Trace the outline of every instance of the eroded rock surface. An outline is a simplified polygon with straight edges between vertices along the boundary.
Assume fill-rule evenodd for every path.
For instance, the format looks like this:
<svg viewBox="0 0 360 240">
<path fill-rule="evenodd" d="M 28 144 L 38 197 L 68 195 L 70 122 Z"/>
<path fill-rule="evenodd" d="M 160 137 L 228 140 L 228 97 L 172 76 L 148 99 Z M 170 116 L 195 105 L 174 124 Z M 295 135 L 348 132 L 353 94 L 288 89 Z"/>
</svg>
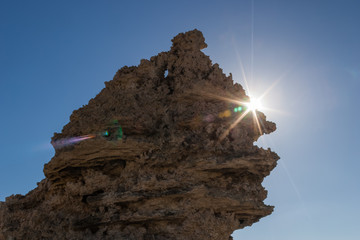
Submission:
<svg viewBox="0 0 360 240">
<path fill-rule="evenodd" d="M 252 145 L 261 135 L 276 130 L 275 124 L 268 121 L 263 113 L 257 111 L 261 134 L 251 112 L 229 131 L 230 127 L 246 110 L 246 105 L 240 105 L 232 100 L 249 101 L 242 86 L 234 83 L 231 76 L 225 76 L 217 64 L 212 64 L 211 60 L 201 50 L 207 46 L 201 31 L 195 30 L 175 36 L 170 51 L 161 53 L 148 60 L 142 60 L 138 67 L 124 67 L 117 72 L 113 80 L 105 83 L 106 87 L 85 106 L 73 112 L 68 123 L 61 132 L 54 135 L 52 142 L 56 149 L 56 154 L 44 168 L 46 178 L 39 183 L 37 188 L 25 195 L 12 195 L 0 204 L 0 239 L 147 239 L 151 240 L 180 239 L 228 240 L 233 231 L 252 224 L 273 211 L 273 207 L 263 203 L 267 193 L 261 184 L 263 180 L 276 165 L 277 154 Z M 233 109 L 240 106 L 242 110 L 234 113 Z"/>
</svg>

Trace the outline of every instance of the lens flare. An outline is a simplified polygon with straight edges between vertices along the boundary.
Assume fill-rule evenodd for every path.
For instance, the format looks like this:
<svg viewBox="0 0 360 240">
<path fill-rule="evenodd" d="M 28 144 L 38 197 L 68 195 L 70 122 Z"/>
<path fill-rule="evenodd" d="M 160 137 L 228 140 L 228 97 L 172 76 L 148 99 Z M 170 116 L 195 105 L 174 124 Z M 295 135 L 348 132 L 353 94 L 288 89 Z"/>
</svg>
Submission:
<svg viewBox="0 0 360 240">
<path fill-rule="evenodd" d="M 243 110 L 243 107 L 241 106 L 234 108 L 234 111 L 235 113 L 240 112 Z"/>
<path fill-rule="evenodd" d="M 88 134 L 90 135 L 85 135 L 76 137 L 66 138 L 53 141 L 52 144 L 53 145 L 55 149 L 57 149 L 72 145 L 79 142 L 89 139 L 94 138 L 97 136 L 93 134 Z"/>
<path fill-rule="evenodd" d="M 231 116 L 231 111 L 229 110 L 225 110 L 225 111 L 218 114 L 219 117 L 222 118 L 227 118 Z"/>
<path fill-rule="evenodd" d="M 105 138 L 110 141 L 119 140 L 123 139 L 124 137 L 123 130 L 121 126 L 118 122 L 118 120 L 113 120 L 111 124 L 109 125 L 105 131 L 94 134 L 90 134 L 81 136 L 72 137 L 60 139 L 51 142 L 51 143 L 55 149 L 60 149 L 69 146 L 73 145 L 79 142 L 97 137 L 101 137 Z"/>
</svg>

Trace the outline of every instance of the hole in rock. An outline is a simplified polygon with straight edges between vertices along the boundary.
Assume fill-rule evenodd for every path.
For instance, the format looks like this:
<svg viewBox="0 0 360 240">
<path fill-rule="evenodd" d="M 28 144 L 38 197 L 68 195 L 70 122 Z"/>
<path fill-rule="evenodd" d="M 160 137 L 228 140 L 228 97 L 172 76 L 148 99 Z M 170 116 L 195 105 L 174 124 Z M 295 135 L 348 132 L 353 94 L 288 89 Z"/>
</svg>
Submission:
<svg viewBox="0 0 360 240">
<path fill-rule="evenodd" d="M 166 69 L 164 73 L 164 77 L 165 79 L 168 75 L 168 70 Z"/>
</svg>

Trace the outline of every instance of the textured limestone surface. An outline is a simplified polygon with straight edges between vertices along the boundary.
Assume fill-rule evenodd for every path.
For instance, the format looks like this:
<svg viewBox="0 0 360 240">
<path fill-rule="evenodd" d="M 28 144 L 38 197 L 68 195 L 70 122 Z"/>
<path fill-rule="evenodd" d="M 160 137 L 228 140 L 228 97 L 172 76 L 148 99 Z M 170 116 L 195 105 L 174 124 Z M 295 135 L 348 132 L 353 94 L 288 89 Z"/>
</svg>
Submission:
<svg viewBox="0 0 360 240">
<path fill-rule="evenodd" d="M 264 113 L 256 112 L 260 125 L 260 132 L 251 111 L 229 131 L 230 127 L 246 110 L 246 105 L 241 105 L 232 100 L 250 101 L 242 86 L 233 82 L 232 75 L 228 76 L 200 50 L 207 46 L 201 32 L 195 29 L 175 36 L 170 51 L 160 53 L 149 60 L 143 59 L 138 66 L 121 68 L 101 92 L 85 106 L 73 112 L 68 123 L 60 133 L 55 133 L 52 139 L 56 154 L 44 167 L 45 179 L 38 183 L 38 187 L 24 195 L 12 195 L 0 204 L 0 239 L 147 239 L 151 240 L 184 239 L 228 240 L 233 231 L 252 224 L 273 211 L 273 207 L 263 203 L 267 193 L 261 184 L 265 176 L 269 175 L 279 158 L 276 153 L 254 146 L 254 142 L 263 134 L 273 132 L 276 128 L 274 123 L 267 121 Z M 233 109 L 240 106 L 244 109 L 235 113 Z"/>
</svg>

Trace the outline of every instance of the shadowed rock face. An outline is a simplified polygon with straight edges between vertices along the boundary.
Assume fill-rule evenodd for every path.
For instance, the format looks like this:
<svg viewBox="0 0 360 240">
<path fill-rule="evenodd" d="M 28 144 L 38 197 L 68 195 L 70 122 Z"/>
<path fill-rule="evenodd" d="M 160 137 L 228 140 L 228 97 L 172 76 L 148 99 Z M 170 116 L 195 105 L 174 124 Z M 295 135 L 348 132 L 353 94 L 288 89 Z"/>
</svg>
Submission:
<svg viewBox="0 0 360 240">
<path fill-rule="evenodd" d="M 261 135 L 250 112 L 229 132 L 230 126 L 244 113 L 231 111 L 239 105 L 230 100 L 250 101 L 241 85 L 234 84 L 231 76 L 225 76 L 217 64 L 213 65 L 210 59 L 200 50 L 206 47 L 202 33 L 198 29 L 175 36 L 170 51 L 161 53 L 148 60 L 142 60 L 138 67 L 124 67 L 117 72 L 113 80 L 105 83 L 106 87 L 85 106 L 73 112 L 68 123 L 61 132 L 54 135 L 52 141 L 57 153 L 44 168 L 46 178 L 39 183 L 37 188 L 25 195 L 12 195 L 0 204 L 0 239 L 147 239 L 152 240 L 175 239 L 201 239 L 228 240 L 233 231 L 250 225 L 272 212 L 273 207 L 263 204 L 267 192 L 260 184 L 276 165 L 279 156 L 269 150 L 259 148 L 253 144 Z M 276 129 L 275 124 L 267 121 L 263 113 L 257 111 L 262 133 L 270 133 Z M 82 141 L 68 143 L 82 136 Z"/>
</svg>

